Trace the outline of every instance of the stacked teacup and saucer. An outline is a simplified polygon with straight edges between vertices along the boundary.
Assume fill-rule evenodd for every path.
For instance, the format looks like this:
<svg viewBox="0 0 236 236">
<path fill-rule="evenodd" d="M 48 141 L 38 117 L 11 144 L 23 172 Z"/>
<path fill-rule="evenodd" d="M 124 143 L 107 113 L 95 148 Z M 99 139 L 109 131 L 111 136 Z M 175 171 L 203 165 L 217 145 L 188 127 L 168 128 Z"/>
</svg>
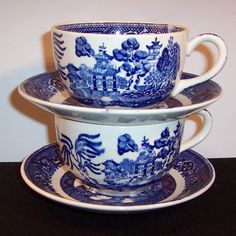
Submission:
<svg viewBox="0 0 236 236">
<path fill-rule="evenodd" d="M 221 87 L 211 79 L 223 68 L 227 55 L 226 45 L 221 38 L 213 34 L 202 34 L 188 41 L 187 31 L 184 27 L 165 24 L 117 22 L 97 22 L 95 23 L 75 23 L 58 25 L 52 28 L 52 38 L 57 71 L 34 76 L 23 82 L 19 87 L 20 94 L 34 104 L 53 113 L 55 117 L 55 130 L 58 142 L 40 148 L 24 160 L 21 167 L 22 177 L 31 188 L 40 194 L 58 202 L 83 209 L 95 211 L 124 213 L 153 210 L 185 202 L 198 196 L 207 190 L 214 182 L 215 170 L 208 160 L 190 148 L 202 141 L 210 131 L 212 123 L 211 115 L 205 108 L 219 99 L 222 93 Z M 209 71 L 200 76 L 183 72 L 185 58 L 202 42 L 214 43 L 218 49 L 219 59 Z M 186 117 L 194 114 L 202 117 L 202 128 L 197 134 L 187 140 L 182 140 Z"/>
</svg>

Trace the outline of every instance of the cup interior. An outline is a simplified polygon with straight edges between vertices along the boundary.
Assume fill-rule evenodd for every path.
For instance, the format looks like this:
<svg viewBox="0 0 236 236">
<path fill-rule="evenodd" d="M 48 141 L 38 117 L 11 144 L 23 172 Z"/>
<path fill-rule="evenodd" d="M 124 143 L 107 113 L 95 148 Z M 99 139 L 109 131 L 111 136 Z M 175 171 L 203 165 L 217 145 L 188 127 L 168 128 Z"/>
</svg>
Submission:
<svg viewBox="0 0 236 236">
<path fill-rule="evenodd" d="M 138 34 L 157 34 L 174 33 L 179 32 L 184 30 L 184 28 L 182 27 L 172 25 L 168 24 L 146 23 L 140 23 L 118 22 L 94 22 L 92 23 L 81 23 L 67 24 L 59 25 L 55 27 L 58 30 L 69 32 L 81 33 L 96 34 L 108 34 L 106 35 L 113 34 L 119 35 Z"/>
</svg>

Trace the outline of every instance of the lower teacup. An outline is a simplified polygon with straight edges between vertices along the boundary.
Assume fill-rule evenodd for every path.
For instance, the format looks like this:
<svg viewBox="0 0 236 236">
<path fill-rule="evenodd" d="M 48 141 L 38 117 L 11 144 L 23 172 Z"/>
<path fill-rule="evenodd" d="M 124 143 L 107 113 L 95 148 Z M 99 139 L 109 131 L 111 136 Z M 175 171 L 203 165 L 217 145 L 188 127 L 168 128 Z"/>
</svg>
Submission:
<svg viewBox="0 0 236 236">
<path fill-rule="evenodd" d="M 203 110 L 197 113 L 203 120 L 203 125 L 198 134 L 185 141 L 182 141 L 185 118 L 180 118 L 165 122 L 161 121 L 153 124 L 131 125 L 112 125 L 85 123 L 65 117 L 57 115 L 55 117 L 55 122 L 57 134 L 57 140 L 60 146 L 61 155 L 64 162 L 69 168 L 72 173 L 79 178 L 85 186 L 92 187 L 101 192 L 108 195 L 134 195 L 143 190 L 148 186 L 166 174 L 170 168 L 172 168 L 179 153 L 195 145 L 204 139 L 210 131 L 212 122 L 210 112 Z"/>
</svg>

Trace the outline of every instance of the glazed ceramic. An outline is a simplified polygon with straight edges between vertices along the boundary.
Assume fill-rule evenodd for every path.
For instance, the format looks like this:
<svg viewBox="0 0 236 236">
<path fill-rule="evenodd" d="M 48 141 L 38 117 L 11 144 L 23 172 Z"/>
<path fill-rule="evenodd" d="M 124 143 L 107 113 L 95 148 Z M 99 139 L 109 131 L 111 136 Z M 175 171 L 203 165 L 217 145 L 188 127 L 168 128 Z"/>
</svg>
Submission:
<svg viewBox="0 0 236 236">
<path fill-rule="evenodd" d="M 64 24 L 58 25 L 52 28 L 52 33 L 55 63 L 60 73 L 63 82 L 70 93 L 83 103 L 104 106 L 141 107 L 160 102 L 164 100 L 168 95 L 174 96 L 178 94 L 186 88 L 203 82 L 212 78 L 222 69 L 225 63 L 227 55 L 227 50 L 224 41 L 219 37 L 213 34 L 205 34 L 199 35 L 188 41 L 188 30 L 184 27 L 166 24 L 146 23 L 110 22 L 98 22 L 96 23 L 80 23 Z M 202 75 L 187 81 L 180 80 L 184 68 L 185 60 L 198 45 L 205 42 L 209 42 L 215 44 L 218 49 L 219 58 L 215 65 L 207 72 Z"/>
<path fill-rule="evenodd" d="M 150 125 L 146 125 L 144 121 L 142 125 L 124 125 L 126 126 L 117 125 L 93 124 L 80 122 L 56 115 L 55 120 L 57 135 L 57 140 L 60 145 L 61 155 L 64 162 L 70 169 L 81 181 L 87 185 L 101 189 L 101 192 L 114 195 L 135 194 L 146 188 L 147 185 L 154 182 L 164 176 L 174 163 L 175 158 L 179 156 L 179 153 L 195 145 L 204 139 L 210 131 L 212 122 L 211 115 L 205 110 L 196 113 L 203 118 L 203 127 L 196 136 L 187 141 L 182 142 L 182 138 L 184 126 L 184 118 L 166 122 L 161 122 Z"/>
<path fill-rule="evenodd" d="M 29 101 L 44 109 L 53 113 L 71 118 L 83 122 L 87 122 L 99 124 L 114 124 L 125 125 L 130 124 L 134 125 L 147 124 L 151 124 L 162 121 L 167 121 L 191 115 L 217 101 L 222 95 L 222 88 L 215 82 L 211 80 L 191 87 L 184 90 L 181 93 L 174 97 L 167 97 L 164 101 L 145 108 L 133 108 L 109 107 L 103 108 L 94 106 L 90 106 L 82 104 L 79 101 L 69 94 L 56 71 L 51 73 L 45 73 L 34 76 L 24 81 L 19 87 L 19 93 Z M 183 73 L 181 80 L 190 80 L 197 76 L 189 73 Z"/>
<path fill-rule="evenodd" d="M 86 186 L 69 171 L 62 161 L 60 153 L 59 145 L 55 143 L 43 147 L 33 153 L 22 162 L 21 169 L 21 175 L 28 186 L 38 193 L 50 199 L 69 206 L 91 211 L 115 213 L 141 212 L 173 206 L 190 200 L 195 198 L 208 190 L 213 183 L 215 178 L 215 172 L 213 167 L 208 160 L 199 154 L 191 150 L 184 151 L 176 158 L 175 163 L 166 175 L 147 188 L 139 194 L 132 196 L 110 196 L 99 193 L 96 189 Z"/>
</svg>

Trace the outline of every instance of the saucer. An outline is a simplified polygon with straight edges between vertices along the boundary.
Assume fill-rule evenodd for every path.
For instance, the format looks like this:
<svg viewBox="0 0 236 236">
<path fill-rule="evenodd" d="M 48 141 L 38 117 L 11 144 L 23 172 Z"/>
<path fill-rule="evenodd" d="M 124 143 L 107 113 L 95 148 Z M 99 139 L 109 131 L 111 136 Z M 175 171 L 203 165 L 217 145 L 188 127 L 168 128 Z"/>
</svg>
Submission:
<svg viewBox="0 0 236 236">
<path fill-rule="evenodd" d="M 162 102 L 147 107 L 139 108 L 128 108 L 111 106 L 113 107 L 95 107 L 82 104 L 70 95 L 61 81 L 58 72 L 53 72 L 51 73 L 43 73 L 30 78 L 23 82 L 19 87 L 19 92 L 23 97 L 42 108 L 54 113 L 82 121 L 91 123 L 122 124 L 137 124 L 145 122 L 147 124 L 155 123 L 157 121 L 165 121 L 183 117 L 193 114 L 218 100 L 222 94 L 222 90 L 220 86 L 212 80 L 193 86 L 182 91 L 181 93 L 174 97 L 168 97 Z M 186 80 L 196 76 L 188 73 L 183 73 L 182 78 Z"/>
<path fill-rule="evenodd" d="M 106 195 L 101 193 L 95 189 L 82 184 L 67 168 L 60 159 L 59 143 L 54 143 L 43 147 L 32 154 L 24 160 L 21 166 L 21 175 L 28 186 L 38 193 L 50 199 L 69 206 L 91 211 L 118 213 L 139 212 L 153 210 L 176 205 L 190 200 L 200 195 L 209 189 L 213 183 L 215 178 L 215 172 L 213 167 L 208 160 L 203 157 L 199 154 L 191 150 L 186 151 L 181 153 L 172 169 L 165 176 L 136 195 L 132 196 L 118 196 Z"/>
</svg>

